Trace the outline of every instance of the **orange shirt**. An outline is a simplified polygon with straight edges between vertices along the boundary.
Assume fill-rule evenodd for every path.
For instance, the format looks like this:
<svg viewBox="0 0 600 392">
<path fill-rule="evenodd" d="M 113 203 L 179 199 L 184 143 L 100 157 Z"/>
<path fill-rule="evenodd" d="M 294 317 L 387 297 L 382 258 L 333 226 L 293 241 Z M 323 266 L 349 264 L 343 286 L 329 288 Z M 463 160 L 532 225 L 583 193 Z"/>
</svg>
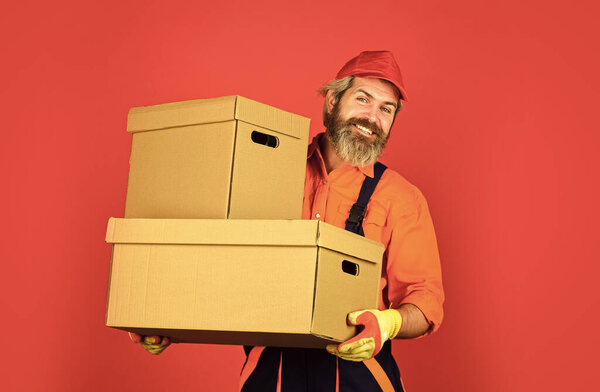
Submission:
<svg viewBox="0 0 600 392">
<path fill-rule="evenodd" d="M 388 168 L 383 175 L 367 207 L 363 224 L 363 229 L 366 237 L 384 244 L 386 248 L 383 258 L 383 263 L 379 304 L 379 309 L 395 308 L 404 303 L 414 304 L 420 309 L 431 324 L 430 333 L 438 328 L 442 320 L 444 295 L 441 278 L 441 270 L 434 229 L 425 198 L 418 189 L 396 172 Z M 327 174 L 317 140 L 324 134 L 319 134 L 313 140 L 308 150 L 303 209 L 303 219 L 317 219 L 344 229 L 351 206 L 355 203 L 365 176 L 373 177 L 373 165 L 363 167 L 343 166 Z"/>
</svg>

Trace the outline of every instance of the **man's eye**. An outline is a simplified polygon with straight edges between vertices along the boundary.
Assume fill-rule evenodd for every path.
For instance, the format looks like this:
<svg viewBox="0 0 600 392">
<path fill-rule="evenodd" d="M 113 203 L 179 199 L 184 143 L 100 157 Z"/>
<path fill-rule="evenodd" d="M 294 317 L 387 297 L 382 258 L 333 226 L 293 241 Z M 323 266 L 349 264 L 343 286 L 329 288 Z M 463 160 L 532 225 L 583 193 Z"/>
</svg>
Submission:
<svg viewBox="0 0 600 392">
<path fill-rule="evenodd" d="M 382 111 L 383 111 L 388 114 L 392 113 L 391 112 L 391 109 L 390 109 L 387 107 L 382 107 Z"/>
<path fill-rule="evenodd" d="M 367 100 L 367 99 L 363 97 L 359 97 L 356 99 L 362 102 L 365 102 L 366 104 Z"/>
</svg>

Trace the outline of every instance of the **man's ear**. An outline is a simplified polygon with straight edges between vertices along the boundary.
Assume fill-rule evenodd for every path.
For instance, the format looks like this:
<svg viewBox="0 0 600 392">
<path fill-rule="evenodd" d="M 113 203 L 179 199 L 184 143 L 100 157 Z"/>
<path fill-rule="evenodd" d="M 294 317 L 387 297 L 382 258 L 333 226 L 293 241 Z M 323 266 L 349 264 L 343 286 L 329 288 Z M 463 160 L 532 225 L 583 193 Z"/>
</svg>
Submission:
<svg viewBox="0 0 600 392">
<path fill-rule="evenodd" d="M 335 106 L 336 100 L 334 92 L 331 89 L 327 91 L 325 98 L 325 102 L 328 114 L 331 114 L 332 111 L 334 106 Z"/>
</svg>

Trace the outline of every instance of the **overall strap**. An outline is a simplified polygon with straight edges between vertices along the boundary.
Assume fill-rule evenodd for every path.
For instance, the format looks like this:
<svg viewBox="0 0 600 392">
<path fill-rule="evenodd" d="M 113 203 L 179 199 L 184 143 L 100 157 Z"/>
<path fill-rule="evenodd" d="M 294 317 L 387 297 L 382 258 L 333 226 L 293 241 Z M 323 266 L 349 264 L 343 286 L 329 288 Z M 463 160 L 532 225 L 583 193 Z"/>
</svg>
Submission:
<svg viewBox="0 0 600 392">
<path fill-rule="evenodd" d="M 364 236 L 362 224 L 367 205 L 378 183 L 387 167 L 380 162 L 376 162 L 374 166 L 374 176 L 372 177 L 366 176 L 364 180 L 357 200 L 352 207 L 348 218 L 346 221 L 345 229 L 354 233 Z"/>
</svg>

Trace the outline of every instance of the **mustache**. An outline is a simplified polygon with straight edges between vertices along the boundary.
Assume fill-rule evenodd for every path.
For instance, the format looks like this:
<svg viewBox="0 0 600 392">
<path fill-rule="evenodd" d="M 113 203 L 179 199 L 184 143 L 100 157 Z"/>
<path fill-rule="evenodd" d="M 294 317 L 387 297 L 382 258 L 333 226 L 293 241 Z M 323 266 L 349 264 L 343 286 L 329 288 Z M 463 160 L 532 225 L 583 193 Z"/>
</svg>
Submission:
<svg viewBox="0 0 600 392">
<path fill-rule="evenodd" d="M 376 124 L 364 118 L 354 118 L 354 117 L 347 120 L 346 121 L 344 125 L 346 126 L 353 125 L 359 125 L 369 129 L 370 130 L 376 135 L 384 138 L 384 134 L 382 129 Z"/>
</svg>

